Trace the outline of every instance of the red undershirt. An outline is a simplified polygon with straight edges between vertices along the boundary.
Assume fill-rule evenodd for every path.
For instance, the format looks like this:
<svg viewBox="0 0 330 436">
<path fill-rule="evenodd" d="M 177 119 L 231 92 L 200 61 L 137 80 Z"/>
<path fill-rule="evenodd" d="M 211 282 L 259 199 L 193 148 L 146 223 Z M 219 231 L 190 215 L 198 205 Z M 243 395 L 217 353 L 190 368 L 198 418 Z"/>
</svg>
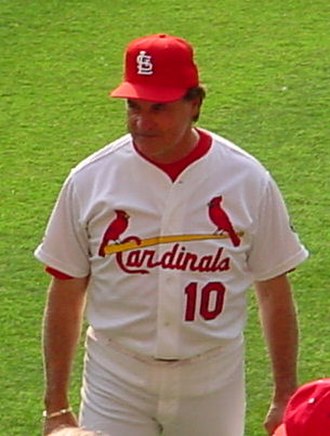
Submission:
<svg viewBox="0 0 330 436">
<path fill-rule="evenodd" d="M 196 146 L 187 156 L 180 160 L 176 162 L 167 164 L 161 164 L 153 161 L 143 155 L 137 150 L 135 150 L 147 160 L 155 165 L 165 172 L 171 179 L 174 182 L 176 179 L 182 172 L 185 168 L 205 155 L 211 147 L 212 139 L 206 132 L 197 129 L 199 136 L 199 140 Z M 46 266 L 45 270 L 50 274 L 59 279 L 64 280 L 72 279 L 73 277 L 55 269 L 49 266 Z"/>
</svg>

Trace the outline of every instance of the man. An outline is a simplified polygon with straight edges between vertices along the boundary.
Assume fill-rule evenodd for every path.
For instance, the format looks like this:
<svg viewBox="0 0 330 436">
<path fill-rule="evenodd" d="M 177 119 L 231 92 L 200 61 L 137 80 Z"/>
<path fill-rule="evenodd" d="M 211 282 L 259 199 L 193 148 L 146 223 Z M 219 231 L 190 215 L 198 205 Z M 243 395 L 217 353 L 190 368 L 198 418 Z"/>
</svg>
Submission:
<svg viewBox="0 0 330 436">
<path fill-rule="evenodd" d="M 274 436 L 330 436 L 330 378 L 324 378 L 311 381 L 299 387 L 289 400 L 284 415 L 283 423 L 275 430 Z"/>
<path fill-rule="evenodd" d="M 244 388 L 244 351 L 243 332 L 246 316 L 246 291 L 255 282 L 264 333 L 269 347 L 274 379 L 274 393 L 265 425 L 269 435 L 281 421 L 283 411 L 290 396 L 296 388 L 297 326 L 295 307 L 287 274 L 307 257 L 307 253 L 290 227 L 288 214 L 276 184 L 258 161 L 230 142 L 208 131 L 195 127 L 205 94 L 200 83 L 191 45 L 183 39 L 159 33 L 131 41 L 126 50 L 124 80 L 110 95 L 126 99 L 127 123 L 129 133 L 86 159 L 71 172 L 63 187 L 49 222 L 44 240 L 35 253 L 52 275 L 44 321 L 44 347 L 46 380 L 45 403 L 45 435 L 61 424 L 78 425 L 69 405 L 68 389 L 70 373 L 79 336 L 85 305 L 88 324 L 80 417 L 79 424 L 89 429 L 127 436 L 216 436 L 241 436 L 244 432 L 245 393 Z"/>
</svg>

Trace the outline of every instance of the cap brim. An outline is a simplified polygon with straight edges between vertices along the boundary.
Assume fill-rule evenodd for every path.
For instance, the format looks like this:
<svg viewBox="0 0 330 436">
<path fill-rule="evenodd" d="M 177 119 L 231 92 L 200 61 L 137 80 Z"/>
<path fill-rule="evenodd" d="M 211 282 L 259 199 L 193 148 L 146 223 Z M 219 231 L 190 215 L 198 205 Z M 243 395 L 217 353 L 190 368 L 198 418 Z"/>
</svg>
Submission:
<svg viewBox="0 0 330 436">
<path fill-rule="evenodd" d="M 110 94 L 111 97 L 122 98 L 139 99 L 154 102 L 169 102 L 178 100 L 184 97 L 187 91 L 186 89 L 165 87 L 147 86 L 139 84 L 133 84 L 129 82 L 124 82 L 113 90 Z"/>
<path fill-rule="evenodd" d="M 275 431 L 273 434 L 273 436 L 287 436 L 287 434 L 286 429 L 284 424 L 281 424 Z"/>
</svg>

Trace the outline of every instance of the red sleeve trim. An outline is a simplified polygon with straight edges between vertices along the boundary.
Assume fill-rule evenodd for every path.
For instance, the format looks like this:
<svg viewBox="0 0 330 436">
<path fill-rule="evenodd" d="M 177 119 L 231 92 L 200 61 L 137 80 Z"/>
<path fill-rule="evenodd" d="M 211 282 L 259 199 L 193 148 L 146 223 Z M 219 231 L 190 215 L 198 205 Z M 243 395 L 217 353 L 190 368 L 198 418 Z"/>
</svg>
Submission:
<svg viewBox="0 0 330 436">
<path fill-rule="evenodd" d="M 58 279 L 63 280 L 69 280 L 75 278 L 73 277 L 55 269 L 49 266 L 46 266 L 45 269 L 45 271 L 53 276 Z"/>
</svg>

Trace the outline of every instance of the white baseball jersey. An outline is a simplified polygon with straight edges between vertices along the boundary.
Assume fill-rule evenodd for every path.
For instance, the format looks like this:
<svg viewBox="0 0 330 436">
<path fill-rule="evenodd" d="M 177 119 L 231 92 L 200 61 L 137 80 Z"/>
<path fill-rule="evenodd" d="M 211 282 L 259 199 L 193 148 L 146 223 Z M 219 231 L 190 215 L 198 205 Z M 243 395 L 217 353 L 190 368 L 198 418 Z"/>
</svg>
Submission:
<svg viewBox="0 0 330 436">
<path fill-rule="evenodd" d="M 90 276 L 86 314 L 89 323 L 94 329 L 135 352 L 164 359 L 191 357 L 241 337 L 246 319 L 246 291 L 254 281 L 272 278 L 294 268 L 307 257 L 307 252 L 290 227 L 289 217 L 280 193 L 271 176 L 257 160 L 230 142 L 207 131 L 212 137 L 212 145 L 207 154 L 187 167 L 174 182 L 159 168 L 145 159 L 136 152 L 130 135 L 126 135 L 86 159 L 71 172 L 64 185 L 50 219 L 43 242 L 36 250 L 36 258 L 53 268 L 75 277 Z"/>
</svg>

